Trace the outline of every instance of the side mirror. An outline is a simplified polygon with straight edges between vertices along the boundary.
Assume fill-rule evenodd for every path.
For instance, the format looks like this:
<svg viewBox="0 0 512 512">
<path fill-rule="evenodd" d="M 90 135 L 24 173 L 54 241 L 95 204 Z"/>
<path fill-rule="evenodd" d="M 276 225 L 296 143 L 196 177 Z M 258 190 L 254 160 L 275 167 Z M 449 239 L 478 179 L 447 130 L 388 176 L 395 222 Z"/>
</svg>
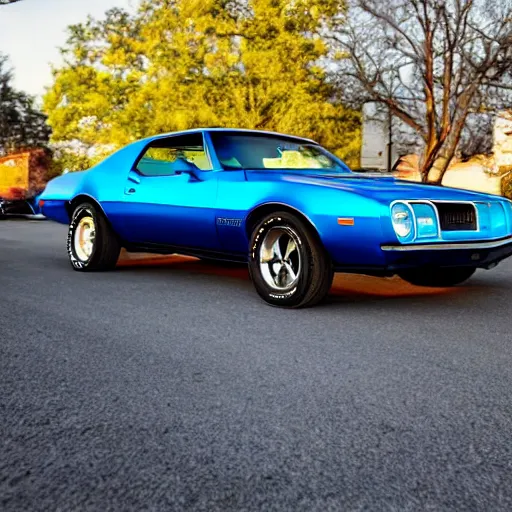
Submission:
<svg viewBox="0 0 512 512">
<path fill-rule="evenodd" d="M 181 174 L 188 174 L 194 177 L 199 180 L 200 178 L 200 171 L 198 167 L 193 164 L 182 158 L 179 158 L 172 164 L 174 172 L 178 175 Z"/>
</svg>

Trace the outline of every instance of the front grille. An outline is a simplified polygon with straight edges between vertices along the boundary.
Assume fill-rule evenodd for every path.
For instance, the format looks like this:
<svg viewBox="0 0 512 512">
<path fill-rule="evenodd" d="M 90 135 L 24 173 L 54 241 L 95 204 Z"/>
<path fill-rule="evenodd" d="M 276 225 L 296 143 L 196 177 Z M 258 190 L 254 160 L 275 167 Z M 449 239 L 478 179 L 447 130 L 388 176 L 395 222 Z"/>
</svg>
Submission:
<svg viewBox="0 0 512 512">
<path fill-rule="evenodd" d="M 477 225 L 476 210 L 473 204 L 465 203 L 434 203 L 438 211 L 442 231 L 477 231 Z"/>
</svg>

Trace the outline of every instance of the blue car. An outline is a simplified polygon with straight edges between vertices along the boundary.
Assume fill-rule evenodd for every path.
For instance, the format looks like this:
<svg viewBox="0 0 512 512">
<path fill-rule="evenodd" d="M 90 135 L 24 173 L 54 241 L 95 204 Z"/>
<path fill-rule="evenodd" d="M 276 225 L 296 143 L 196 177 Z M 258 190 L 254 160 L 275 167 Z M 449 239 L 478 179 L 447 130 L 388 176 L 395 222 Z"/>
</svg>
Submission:
<svg viewBox="0 0 512 512">
<path fill-rule="evenodd" d="M 294 308 L 315 305 L 327 295 L 335 272 L 348 272 L 379 276 L 398 275 L 415 286 L 456 286 L 470 278 L 477 268 L 490 269 L 512 254 L 512 203 L 503 197 L 398 180 L 389 176 L 353 173 L 342 161 L 312 140 L 270 132 L 228 129 L 198 129 L 152 137 L 129 144 L 89 170 L 66 174 L 50 181 L 40 199 L 43 214 L 50 219 L 69 225 L 67 248 L 72 267 L 79 272 L 114 269 L 122 246 L 129 252 L 178 253 L 209 259 L 248 263 L 251 278 L 259 295 L 271 305 Z"/>
</svg>

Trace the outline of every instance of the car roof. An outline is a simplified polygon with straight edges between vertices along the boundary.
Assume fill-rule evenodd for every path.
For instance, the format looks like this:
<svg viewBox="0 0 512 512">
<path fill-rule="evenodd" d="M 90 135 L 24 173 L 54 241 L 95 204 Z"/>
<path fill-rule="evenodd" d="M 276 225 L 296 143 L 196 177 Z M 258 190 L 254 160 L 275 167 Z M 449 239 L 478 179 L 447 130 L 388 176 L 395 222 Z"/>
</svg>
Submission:
<svg viewBox="0 0 512 512">
<path fill-rule="evenodd" d="M 144 141 L 150 141 L 171 136 L 174 136 L 188 134 L 210 132 L 218 132 L 235 133 L 246 134 L 267 135 L 276 136 L 298 141 L 316 144 L 318 144 L 317 142 L 311 139 L 286 134 L 277 132 L 251 129 L 229 128 L 214 127 L 212 128 L 198 128 L 174 132 L 165 133 L 156 135 L 142 139 Z"/>
</svg>

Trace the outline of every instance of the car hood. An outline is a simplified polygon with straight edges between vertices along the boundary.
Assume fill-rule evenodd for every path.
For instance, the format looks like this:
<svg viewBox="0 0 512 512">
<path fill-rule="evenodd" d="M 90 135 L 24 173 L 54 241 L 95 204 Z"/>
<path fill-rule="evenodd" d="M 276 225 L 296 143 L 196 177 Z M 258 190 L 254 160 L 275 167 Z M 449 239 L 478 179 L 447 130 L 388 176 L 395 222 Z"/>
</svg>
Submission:
<svg viewBox="0 0 512 512">
<path fill-rule="evenodd" d="M 373 175 L 353 173 L 341 174 L 320 174 L 316 172 L 293 171 L 279 174 L 280 181 L 308 184 L 333 188 L 360 195 L 383 202 L 390 202 L 396 200 L 414 200 L 423 199 L 445 201 L 482 201 L 497 200 L 498 196 L 454 188 L 425 184 L 398 179 L 392 176 Z"/>
</svg>

